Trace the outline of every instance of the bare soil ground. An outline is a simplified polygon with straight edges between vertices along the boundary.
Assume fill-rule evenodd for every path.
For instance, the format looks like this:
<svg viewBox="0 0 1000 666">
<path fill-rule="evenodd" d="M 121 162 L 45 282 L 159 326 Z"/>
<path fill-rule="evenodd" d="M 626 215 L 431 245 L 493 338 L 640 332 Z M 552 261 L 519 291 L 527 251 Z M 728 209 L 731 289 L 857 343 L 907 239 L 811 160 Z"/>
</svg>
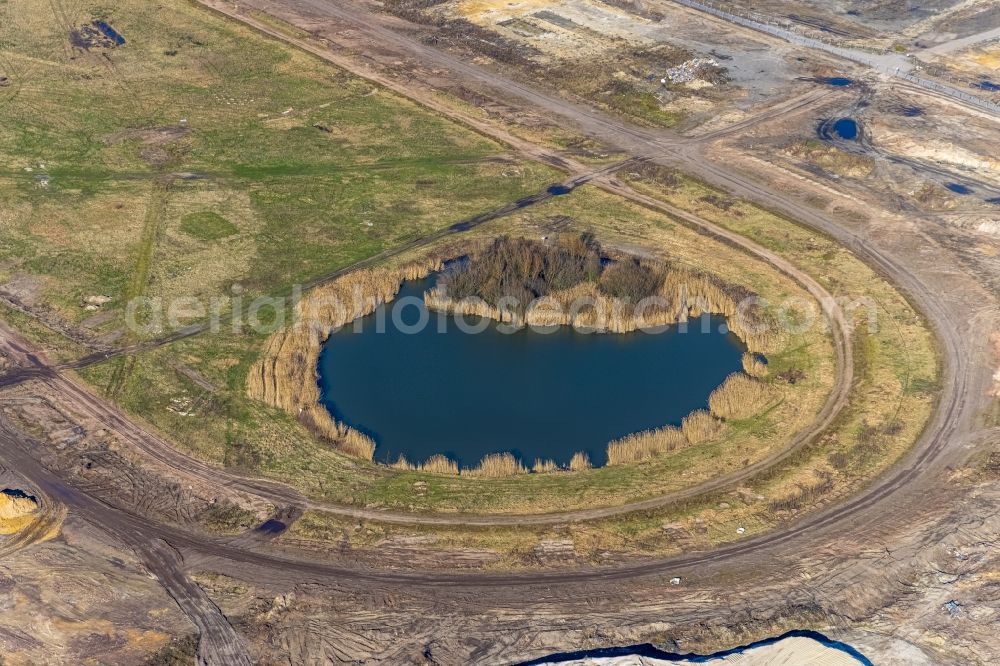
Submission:
<svg viewBox="0 0 1000 666">
<path fill-rule="evenodd" d="M 575 565 L 544 573 L 479 575 L 370 569 L 303 558 L 275 550 L 262 529 L 228 540 L 206 535 L 183 507 L 205 494 L 169 464 L 162 477 L 175 482 L 174 494 L 155 492 L 184 521 L 182 529 L 137 516 L 102 500 L 113 487 L 81 488 L 61 482 L 62 474 L 79 479 L 53 463 L 43 426 L 33 441 L 4 431 L 3 457 L 25 475 L 42 500 L 69 506 L 74 517 L 59 539 L 37 544 L 4 561 L 3 575 L 35 598 L 63 589 L 50 572 L 117 570 L 116 556 L 126 563 L 115 588 L 131 591 L 124 617 L 110 617 L 101 637 L 79 641 L 62 618 L 98 617 L 113 611 L 104 586 L 90 585 L 68 612 L 63 598 L 38 604 L 53 629 L 45 646 L 27 640 L 19 614 L 3 609 L 4 647 L 36 662 L 60 663 L 95 654 L 90 641 L 98 642 L 102 661 L 134 662 L 138 653 L 160 650 L 156 658 L 191 657 L 196 642 L 181 640 L 169 647 L 160 635 L 129 643 L 117 627 L 137 627 L 141 639 L 154 616 L 177 637 L 201 629 L 200 656 L 212 658 L 286 662 L 503 663 L 569 649 L 653 640 L 676 651 L 719 649 L 794 627 L 815 626 L 854 643 L 880 663 L 996 663 L 996 518 L 997 359 L 991 338 L 997 332 L 996 261 L 989 261 L 990 241 L 965 226 L 945 224 L 936 208 L 905 217 L 883 203 L 859 197 L 834 179 L 821 181 L 733 145 L 703 145 L 670 154 L 702 177 L 722 181 L 736 194 L 764 200 L 846 243 L 905 288 L 937 330 L 942 344 L 946 389 L 926 443 L 865 492 L 783 531 L 740 545 L 674 559 L 644 561 L 601 572 Z M 580 132 L 592 131 L 588 143 L 627 152 L 652 140 L 634 128 L 584 113 L 573 106 L 559 107 Z M 406 71 L 413 90 L 446 77 L 428 65 L 407 69 L 407 58 L 434 60 L 434 50 L 388 55 L 390 44 L 354 26 L 350 39 L 386 56 L 392 72 Z M 167 452 L 123 420 L 119 429 L 138 435 L 132 444 L 149 455 Z M 104 531 L 123 556 L 80 538 L 96 527 Z M 556 562 L 566 553 L 565 538 L 546 539 L 541 553 Z M 177 605 L 164 605 L 164 591 L 136 573 L 139 561 L 171 594 Z M 36 425 L 60 426 L 64 418 L 45 411 Z M 29 361 L 16 347 L 5 355 L 15 366 Z M 179 550 L 147 551 L 162 538 Z M 490 79 L 513 98 L 518 86 Z M 220 473 L 216 490 L 229 492 L 229 479 Z M 421 547 L 421 542 L 394 541 L 395 548 Z M 40 458 L 61 475 L 38 464 Z M 93 396 L 77 403 L 95 405 Z M 57 386 L 60 396 L 73 388 Z"/>
<path fill-rule="evenodd" d="M 669 3 L 648 3 L 642 6 L 591 0 L 580 2 L 492 2 L 455 0 L 423 8 L 422 4 L 403 1 L 386 4 L 386 9 L 408 23 L 401 27 L 440 47 L 486 62 L 478 43 L 492 40 L 504 47 L 488 53 L 492 65 L 543 86 L 653 125 L 693 128 L 720 116 L 739 114 L 760 105 L 773 104 L 795 92 L 795 78 L 813 75 L 815 66 L 792 59 L 789 51 L 752 34 L 731 34 L 721 41 L 709 21 Z M 479 42 L 465 38 L 469 32 L 479 35 Z"/>
</svg>

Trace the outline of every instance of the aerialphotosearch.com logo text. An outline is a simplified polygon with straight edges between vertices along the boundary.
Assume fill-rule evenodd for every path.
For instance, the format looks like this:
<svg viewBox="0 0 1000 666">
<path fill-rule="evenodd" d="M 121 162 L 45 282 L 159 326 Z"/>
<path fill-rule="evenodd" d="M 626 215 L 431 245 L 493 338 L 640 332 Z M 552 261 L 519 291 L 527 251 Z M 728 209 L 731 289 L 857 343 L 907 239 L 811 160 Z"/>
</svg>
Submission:
<svg viewBox="0 0 1000 666">
<path fill-rule="evenodd" d="M 734 311 L 722 325 L 711 316 L 711 304 L 679 292 L 672 297 L 656 295 L 631 303 L 613 299 L 577 298 L 567 304 L 546 295 L 525 303 L 513 297 L 503 297 L 491 306 L 476 298 L 448 302 L 455 313 L 429 309 L 419 296 L 405 296 L 374 306 L 371 297 L 357 288 L 349 298 L 338 295 L 315 295 L 302 302 L 303 288 L 296 284 L 287 296 L 247 296 L 242 286 L 236 283 L 227 295 L 211 297 L 138 297 L 126 303 L 125 322 L 129 331 L 143 337 L 167 335 L 193 327 L 213 332 L 253 333 L 267 335 L 288 326 L 305 327 L 323 336 L 346 325 L 360 333 L 370 324 L 378 334 L 390 329 L 407 334 L 419 334 L 432 325 L 438 333 L 446 333 L 452 325 L 465 334 L 481 333 L 493 324 L 500 333 L 513 333 L 525 327 L 544 334 L 556 329 L 552 322 L 571 323 L 581 333 L 609 330 L 611 323 L 629 319 L 631 329 L 654 334 L 669 329 L 709 333 L 713 320 L 723 333 L 730 327 L 755 336 L 769 331 L 802 334 L 819 326 L 828 331 L 831 320 L 841 318 L 852 324 L 864 324 L 870 334 L 878 331 L 879 308 L 875 300 L 868 296 L 831 298 L 820 301 L 794 296 L 775 304 L 759 296 L 748 296 L 737 303 Z M 663 314 L 680 311 L 704 313 L 695 318 L 679 317 L 676 322 Z M 488 312 L 501 317 L 500 323 L 473 313 Z"/>
</svg>

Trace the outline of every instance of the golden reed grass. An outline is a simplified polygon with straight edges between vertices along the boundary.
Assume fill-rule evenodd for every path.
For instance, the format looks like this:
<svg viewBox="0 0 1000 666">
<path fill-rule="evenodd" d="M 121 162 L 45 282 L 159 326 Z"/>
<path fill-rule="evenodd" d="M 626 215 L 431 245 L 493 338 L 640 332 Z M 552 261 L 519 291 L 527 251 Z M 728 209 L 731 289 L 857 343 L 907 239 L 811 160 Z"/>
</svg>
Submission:
<svg viewBox="0 0 1000 666">
<path fill-rule="evenodd" d="M 768 375 L 768 366 L 764 358 L 759 353 L 749 352 L 743 353 L 742 361 L 742 365 L 745 373 L 750 376 L 759 378 Z"/>
<path fill-rule="evenodd" d="M 653 458 L 678 449 L 687 444 L 685 437 L 681 430 L 671 426 L 634 433 L 609 443 L 607 447 L 608 465 L 617 465 L 637 462 Z"/>
<path fill-rule="evenodd" d="M 426 472 L 440 474 L 447 474 L 456 475 L 460 472 L 457 463 L 442 454 L 434 454 L 425 461 L 419 464 L 415 464 L 409 463 L 405 457 L 401 455 L 396 463 L 392 464 L 391 467 L 402 470 Z"/>
<path fill-rule="evenodd" d="M 725 428 L 724 423 L 705 410 L 695 410 L 682 419 L 681 428 L 670 426 L 634 433 L 607 444 L 608 465 L 627 464 L 651 459 L 683 448 L 687 446 L 713 440 L 721 435 Z"/>
<path fill-rule="evenodd" d="M 578 452 L 573 455 L 569 464 L 569 469 L 572 471 L 580 471 L 593 468 L 592 467 L 588 454 L 584 452 Z"/>
<path fill-rule="evenodd" d="M 710 396 L 711 414 L 701 410 L 685 417 L 681 429 L 667 427 L 629 435 L 608 445 L 609 465 L 636 462 L 691 444 L 707 441 L 719 435 L 724 425 L 717 419 L 747 418 L 770 400 L 767 386 L 749 377 L 766 374 L 766 366 L 757 355 L 784 347 L 784 337 L 763 309 L 753 305 L 751 291 L 708 274 L 659 265 L 663 273 L 656 306 L 637 313 L 631 304 L 603 293 L 596 282 L 583 282 L 535 301 L 522 311 L 501 310 L 478 298 L 454 300 L 439 286 L 424 294 L 426 303 L 431 310 L 482 316 L 517 325 L 570 325 L 622 334 L 643 327 L 679 324 L 707 314 L 725 316 L 730 330 L 743 340 L 750 351 L 742 359 L 748 374 L 734 374 Z M 247 393 L 252 398 L 289 412 L 319 436 L 346 454 L 370 460 L 374 457 L 375 442 L 362 433 L 334 420 L 320 401 L 317 373 L 318 358 L 326 338 L 334 330 L 368 314 L 395 297 L 403 281 L 422 278 L 442 268 L 445 259 L 483 249 L 483 241 L 447 247 L 400 266 L 354 272 L 310 293 L 297 305 L 296 324 L 271 335 L 248 375 Z M 527 468 L 509 453 L 486 456 L 476 468 L 460 470 L 469 476 L 498 477 L 527 473 Z M 456 462 L 437 454 L 421 464 L 412 464 L 402 458 L 392 467 L 445 474 L 459 474 Z M 592 465 L 585 453 L 576 453 L 570 463 L 569 470 L 589 469 Z M 535 460 L 532 472 L 549 472 L 562 469 L 552 461 Z"/>
<path fill-rule="evenodd" d="M 729 420 L 749 418 L 764 408 L 771 399 L 771 390 L 767 385 L 740 372 L 731 375 L 716 389 L 709 395 L 709 406 L 713 415 Z"/>
<path fill-rule="evenodd" d="M 596 282 L 584 282 L 533 301 L 522 310 L 502 309 L 476 297 L 461 299 L 450 298 L 444 286 L 436 286 L 423 295 L 429 309 L 448 313 L 480 316 L 517 326 L 544 326 L 567 325 L 615 333 L 626 333 L 645 327 L 665 326 L 688 322 L 705 314 L 725 316 L 728 328 L 753 352 L 772 352 L 784 347 L 784 336 L 765 311 L 754 303 L 753 294 L 741 286 L 728 283 L 711 275 L 670 268 L 665 271 L 665 278 L 652 306 L 639 308 L 603 293 Z"/>
<path fill-rule="evenodd" d="M 724 429 L 724 424 L 705 410 L 695 410 L 682 419 L 681 429 L 688 443 L 696 444 L 712 440 L 721 434 Z"/>
<path fill-rule="evenodd" d="M 265 344 L 261 354 L 248 373 L 247 390 L 249 397 L 282 409 L 297 418 L 319 437 L 331 443 L 339 450 L 349 455 L 371 460 L 374 454 L 375 443 L 362 433 L 334 420 L 320 401 L 317 372 L 318 360 L 323 344 L 332 331 L 372 312 L 379 306 L 395 297 L 403 281 L 420 278 L 442 268 L 444 259 L 452 254 L 442 251 L 397 267 L 378 268 L 351 273 L 309 293 L 296 306 L 295 323 L 273 334 Z"/>
<path fill-rule="evenodd" d="M 532 467 L 532 472 L 537 473 L 546 473 L 558 471 L 561 468 L 552 460 L 548 460 L 536 459 Z"/>
<path fill-rule="evenodd" d="M 463 469 L 461 474 L 474 477 L 497 478 L 513 476 L 528 473 L 528 469 L 516 458 L 510 453 L 496 453 L 484 456 L 476 468 Z"/>
</svg>

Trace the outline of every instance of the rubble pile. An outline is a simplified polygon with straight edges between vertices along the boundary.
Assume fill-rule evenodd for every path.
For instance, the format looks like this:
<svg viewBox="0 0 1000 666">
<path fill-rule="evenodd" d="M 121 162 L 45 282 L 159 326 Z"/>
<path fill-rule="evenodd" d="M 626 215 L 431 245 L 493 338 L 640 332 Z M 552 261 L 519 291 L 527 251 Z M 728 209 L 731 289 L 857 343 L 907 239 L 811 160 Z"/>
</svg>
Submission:
<svg viewBox="0 0 1000 666">
<path fill-rule="evenodd" d="M 689 83 L 699 78 L 699 73 L 705 66 L 718 67 L 718 63 L 713 58 L 694 58 L 681 64 L 671 68 L 665 72 L 665 78 L 661 79 L 661 83 Z"/>
</svg>

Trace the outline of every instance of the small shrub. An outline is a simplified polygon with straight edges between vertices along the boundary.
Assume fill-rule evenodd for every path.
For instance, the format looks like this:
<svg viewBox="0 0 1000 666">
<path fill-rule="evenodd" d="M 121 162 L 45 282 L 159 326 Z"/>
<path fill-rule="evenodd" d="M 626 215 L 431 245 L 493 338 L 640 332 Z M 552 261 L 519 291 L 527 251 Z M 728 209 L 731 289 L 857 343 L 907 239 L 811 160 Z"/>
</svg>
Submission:
<svg viewBox="0 0 1000 666">
<path fill-rule="evenodd" d="M 634 304 L 657 293 L 663 285 L 664 275 L 662 268 L 645 264 L 634 258 L 630 258 L 613 262 L 603 271 L 598 286 L 602 292 L 612 297 Z"/>
<path fill-rule="evenodd" d="M 787 370 L 785 370 L 777 374 L 778 378 L 792 385 L 794 385 L 805 378 L 805 374 L 801 369 L 793 367 Z"/>
</svg>

